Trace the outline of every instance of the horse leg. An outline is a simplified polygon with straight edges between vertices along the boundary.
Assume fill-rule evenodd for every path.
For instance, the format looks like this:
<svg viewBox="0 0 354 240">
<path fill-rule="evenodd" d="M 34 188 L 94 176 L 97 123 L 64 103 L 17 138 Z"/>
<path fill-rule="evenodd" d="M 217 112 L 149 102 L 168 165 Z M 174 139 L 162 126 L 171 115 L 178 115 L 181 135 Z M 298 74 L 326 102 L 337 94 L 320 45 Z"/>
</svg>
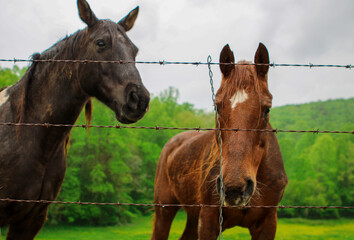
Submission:
<svg viewBox="0 0 354 240">
<path fill-rule="evenodd" d="M 198 238 L 198 215 L 193 214 L 188 211 L 192 211 L 192 209 L 186 209 L 187 215 L 187 220 L 185 229 L 181 238 L 179 239 L 182 240 L 197 240 Z"/>
<path fill-rule="evenodd" d="M 211 208 L 205 207 L 201 209 L 199 216 L 198 231 L 199 239 L 202 240 L 216 240 L 219 234 L 219 228 L 220 230 L 219 221 L 219 209 L 217 208 Z"/>
<path fill-rule="evenodd" d="M 155 206 L 155 210 L 154 225 L 153 233 L 151 239 L 152 240 L 167 240 L 172 222 L 179 208 L 180 207 L 167 207 Z"/>
<path fill-rule="evenodd" d="M 35 215 L 28 218 L 24 220 L 10 225 L 8 231 L 6 240 L 33 240 L 36 235 L 43 226 L 45 222 L 46 219 L 48 206 L 45 206 Z"/>
<path fill-rule="evenodd" d="M 249 229 L 250 233 L 252 237 L 252 240 L 272 240 L 275 238 L 277 223 L 277 214 L 276 209 L 272 209 L 270 214 L 269 214 L 261 221 L 259 221 L 252 225 Z"/>
</svg>

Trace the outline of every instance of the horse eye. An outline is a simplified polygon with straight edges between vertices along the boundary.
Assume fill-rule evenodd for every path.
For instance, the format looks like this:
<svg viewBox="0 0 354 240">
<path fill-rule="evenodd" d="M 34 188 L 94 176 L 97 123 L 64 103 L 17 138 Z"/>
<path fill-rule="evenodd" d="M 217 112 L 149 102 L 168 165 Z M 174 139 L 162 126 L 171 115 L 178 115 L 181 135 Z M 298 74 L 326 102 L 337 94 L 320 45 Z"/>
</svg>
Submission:
<svg viewBox="0 0 354 240">
<path fill-rule="evenodd" d="M 267 117 L 269 115 L 270 109 L 269 107 L 266 107 L 264 111 L 264 115 Z"/>
<path fill-rule="evenodd" d="M 101 40 L 97 40 L 96 45 L 99 47 L 105 47 L 105 42 L 104 41 L 100 39 Z"/>
</svg>

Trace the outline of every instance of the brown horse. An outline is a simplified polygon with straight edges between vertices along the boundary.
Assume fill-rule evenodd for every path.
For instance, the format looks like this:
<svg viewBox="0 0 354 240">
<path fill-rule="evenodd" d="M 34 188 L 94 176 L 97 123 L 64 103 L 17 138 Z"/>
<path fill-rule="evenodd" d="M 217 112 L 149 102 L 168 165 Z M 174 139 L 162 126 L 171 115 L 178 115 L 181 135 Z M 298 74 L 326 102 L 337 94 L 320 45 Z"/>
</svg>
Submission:
<svg viewBox="0 0 354 240">
<path fill-rule="evenodd" d="M 272 208 L 227 208 L 227 206 L 242 205 L 258 206 L 263 205 L 277 205 L 281 199 L 288 180 L 284 169 L 283 162 L 275 134 L 270 132 L 221 131 L 223 165 L 222 163 L 223 183 L 225 196 L 224 201 L 222 230 L 238 225 L 249 229 L 252 239 L 274 239 L 276 231 L 277 219 L 276 209 Z M 220 184 L 219 174 L 220 168 L 219 159 L 220 151 L 217 141 L 217 131 L 185 132 L 174 136 L 165 146 L 160 156 L 157 167 L 155 181 L 155 204 L 191 204 L 216 205 L 220 203 L 219 196 Z M 223 76 L 221 86 L 216 95 L 216 102 L 221 128 L 256 129 L 271 129 L 269 122 L 269 113 L 272 102 L 272 96 L 268 89 L 267 79 L 268 65 L 252 65 L 248 62 L 242 61 L 240 65 L 219 65 Z M 181 239 L 216 239 L 219 233 L 219 207 L 184 207 L 187 214 L 187 223 Z M 179 207 L 162 207 L 156 206 L 152 239 L 167 239 L 172 221 Z M 260 44 L 255 56 L 255 63 L 264 64 L 269 64 L 268 51 L 264 45 Z M 227 44 L 223 49 L 220 56 L 220 63 L 234 63 L 234 55 Z"/>
<path fill-rule="evenodd" d="M 114 111 L 118 120 L 123 123 L 133 123 L 142 118 L 147 111 L 150 98 L 149 93 L 142 83 L 139 73 L 134 64 L 114 64 L 98 62 L 83 64 L 78 63 L 38 62 L 34 61 L 20 81 L 10 87 L 3 89 L 0 93 L 0 122 L 74 124 L 85 104 L 87 109 L 90 113 L 91 97 L 96 97 Z M 66 154 L 65 147 L 69 139 L 70 127 L 23 127 L 1 126 L 0 131 L 0 198 L 40 200 L 54 200 L 57 196 L 64 177 L 66 165 Z M 32 55 L 34 60 L 61 60 L 65 59 L 78 60 L 117 60 L 134 61 L 137 53 L 138 49 L 130 40 L 126 34 L 133 26 L 138 14 L 138 8 L 134 9 L 125 17 L 117 23 L 107 20 L 98 20 L 85 0 L 77 0 L 80 18 L 86 23 L 87 27 L 60 41 L 41 54 Z M 7 239 L 33 239 L 43 225 L 46 219 L 48 204 L 35 204 L 0 201 L 0 226 L 9 225 Z"/>
</svg>

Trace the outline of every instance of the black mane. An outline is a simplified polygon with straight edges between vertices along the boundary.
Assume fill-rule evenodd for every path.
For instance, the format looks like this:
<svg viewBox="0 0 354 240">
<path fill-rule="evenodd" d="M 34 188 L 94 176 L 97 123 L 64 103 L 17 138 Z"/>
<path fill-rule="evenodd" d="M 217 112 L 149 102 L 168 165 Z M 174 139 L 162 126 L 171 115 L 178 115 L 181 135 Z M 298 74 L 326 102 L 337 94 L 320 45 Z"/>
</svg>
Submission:
<svg viewBox="0 0 354 240">
<path fill-rule="evenodd" d="M 13 91 L 12 89 L 10 97 L 11 99 L 11 107 L 14 113 L 14 121 L 17 123 L 23 122 L 26 108 L 27 108 L 28 100 L 28 91 L 30 86 L 33 81 L 34 75 L 34 73 L 38 64 L 39 63 L 34 60 L 39 60 L 40 58 L 40 54 L 38 53 L 34 53 L 30 59 L 35 61 L 29 66 L 25 73 L 17 83 L 13 86 Z"/>
<path fill-rule="evenodd" d="M 78 49 L 80 40 L 83 36 L 84 31 L 83 30 L 79 30 L 71 35 L 67 36 L 60 40 L 49 48 L 43 52 L 41 54 L 40 59 L 42 60 L 57 59 L 71 59 L 73 60 L 75 58 L 74 49 Z"/>
</svg>

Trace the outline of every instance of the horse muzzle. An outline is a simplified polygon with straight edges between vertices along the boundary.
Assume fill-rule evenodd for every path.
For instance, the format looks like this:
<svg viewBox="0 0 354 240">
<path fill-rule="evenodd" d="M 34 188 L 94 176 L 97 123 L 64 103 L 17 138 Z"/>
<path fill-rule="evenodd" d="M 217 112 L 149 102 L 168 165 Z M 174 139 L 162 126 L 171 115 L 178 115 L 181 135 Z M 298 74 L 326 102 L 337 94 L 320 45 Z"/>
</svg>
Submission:
<svg viewBox="0 0 354 240">
<path fill-rule="evenodd" d="M 249 203 L 254 192 L 255 186 L 254 182 L 251 178 L 247 178 L 246 183 L 240 186 L 227 185 L 225 184 L 223 188 L 224 192 L 224 205 L 227 206 L 244 206 L 248 204 Z M 217 188 L 220 195 L 221 183 L 220 178 L 218 178 L 217 181 Z"/>
<path fill-rule="evenodd" d="M 119 122 L 126 124 L 128 124 L 136 122 L 142 118 L 148 110 L 149 109 L 150 95 L 149 93 L 144 86 L 140 86 L 135 85 L 131 86 L 130 86 L 125 89 L 125 104 L 123 104 L 120 110 L 116 112 L 116 117 Z"/>
</svg>

